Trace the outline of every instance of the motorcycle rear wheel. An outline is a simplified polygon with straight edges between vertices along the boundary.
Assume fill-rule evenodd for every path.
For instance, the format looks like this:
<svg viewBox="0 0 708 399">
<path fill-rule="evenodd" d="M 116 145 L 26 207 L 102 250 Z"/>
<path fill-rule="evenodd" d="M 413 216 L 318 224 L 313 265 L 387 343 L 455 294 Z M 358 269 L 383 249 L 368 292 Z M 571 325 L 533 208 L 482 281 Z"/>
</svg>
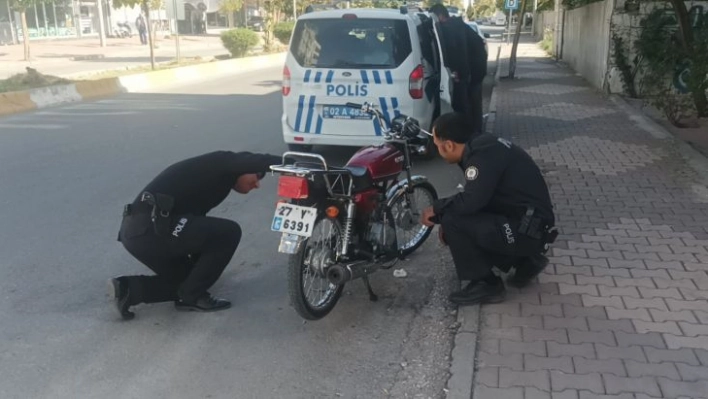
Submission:
<svg viewBox="0 0 708 399">
<path fill-rule="evenodd" d="M 333 263 L 334 255 L 342 242 L 342 229 L 336 219 L 329 219 L 322 214 L 315 223 L 313 229 L 313 235 L 302 243 L 297 253 L 290 255 L 288 266 L 288 285 L 291 304 L 297 313 L 306 320 L 318 320 L 329 314 L 336 304 L 341 296 L 344 286 L 330 283 L 326 276 L 327 269 Z M 316 234 L 320 229 L 323 235 L 329 226 L 329 236 L 317 239 Z M 317 291 L 323 293 L 319 299 L 316 295 Z M 320 289 L 313 288 L 316 284 Z M 314 280 L 319 280 L 318 284 Z"/>
<path fill-rule="evenodd" d="M 425 226 L 420 222 L 421 214 L 424 209 L 433 205 L 434 201 L 438 199 L 437 193 L 434 187 L 428 182 L 421 182 L 417 183 L 413 183 L 413 193 L 404 192 L 394 199 L 391 203 L 391 210 L 395 222 L 399 249 L 403 257 L 407 256 L 419 248 L 428 238 L 433 228 Z M 402 240 L 401 237 L 407 231 L 412 231 L 416 234 L 409 240 Z M 416 209 L 410 208 L 412 198 Z M 428 201 L 423 203 L 424 199 Z"/>
</svg>

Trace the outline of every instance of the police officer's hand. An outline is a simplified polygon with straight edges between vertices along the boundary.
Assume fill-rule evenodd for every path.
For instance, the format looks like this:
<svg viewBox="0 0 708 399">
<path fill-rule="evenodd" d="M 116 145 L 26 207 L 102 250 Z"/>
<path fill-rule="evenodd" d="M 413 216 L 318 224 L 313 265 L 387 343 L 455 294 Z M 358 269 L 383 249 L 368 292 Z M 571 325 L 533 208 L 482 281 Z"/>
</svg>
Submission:
<svg viewBox="0 0 708 399">
<path fill-rule="evenodd" d="M 428 207 L 422 212 L 421 223 L 426 226 L 430 227 L 434 226 L 435 223 L 429 219 L 435 216 L 435 214 L 433 210 L 433 207 Z"/>
<path fill-rule="evenodd" d="M 438 229 L 438 236 L 439 240 L 442 245 L 447 246 L 447 244 L 444 237 L 444 234 L 442 226 L 439 226 Z"/>
</svg>

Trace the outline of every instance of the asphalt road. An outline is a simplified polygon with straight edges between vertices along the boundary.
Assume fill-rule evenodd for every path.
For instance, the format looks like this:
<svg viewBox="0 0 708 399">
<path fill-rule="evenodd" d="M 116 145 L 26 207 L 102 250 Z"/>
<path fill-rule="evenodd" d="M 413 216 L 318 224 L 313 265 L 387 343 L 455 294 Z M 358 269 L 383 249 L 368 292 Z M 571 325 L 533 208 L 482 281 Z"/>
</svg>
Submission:
<svg viewBox="0 0 708 399">
<path fill-rule="evenodd" d="M 440 250 L 434 236 L 409 260 L 394 267 L 407 270 L 408 278 L 393 278 L 391 269 L 374 275 L 371 281 L 381 300 L 371 303 L 360 280 L 349 284 L 336 309 L 323 320 L 305 323 L 288 305 L 285 256 L 277 253 L 278 235 L 268 229 L 276 198 L 274 178 L 265 178 L 262 188 L 244 197 L 234 193 L 211 214 L 237 220 L 246 232 L 234 259 L 212 291 L 233 301 L 233 308 L 222 313 L 200 314 L 175 312 L 171 304 L 141 305 L 134 321 L 121 322 L 106 295 L 106 279 L 118 274 L 149 273 L 115 241 L 123 208 L 152 177 L 172 162 L 217 149 L 280 153 L 286 149 L 279 132 L 280 99 L 279 85 L 281 68 L 273 68 L 224 80 L 157 93 L 125 95 L 97 102 L 71 105 L 0 119 L 0 272 L 0 398 L 316 398 L 443 397 L 448 376 L 454 311 L 444 298 L 457 284 L 447 253 Z M 436 160 L 417 164 L 413 172 L 428 175 L 442 196 L 453 193 L 461 175 L 458 169 Z M 318 148 L 332 162 L 343 162 L 354 150 Z"/>
</svg>

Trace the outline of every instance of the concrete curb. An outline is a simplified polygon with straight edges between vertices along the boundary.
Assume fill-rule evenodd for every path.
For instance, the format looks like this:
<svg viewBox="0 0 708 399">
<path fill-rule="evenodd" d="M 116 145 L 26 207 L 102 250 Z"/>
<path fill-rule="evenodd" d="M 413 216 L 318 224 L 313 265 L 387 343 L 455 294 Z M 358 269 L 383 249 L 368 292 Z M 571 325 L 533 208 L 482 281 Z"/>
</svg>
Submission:
<svg viewBox="0 0 708 399">
<path fill-rule="evenodd" d="M 450 376 L 447 383 L 447 393 L 446 398 L 451 399 L 468 399 L 472 398 L 477 356 L 477 343 L 479 335 L 480 313 L 480 305 L 463 307 L 458 308 L 458 323 L 461 325 L 456 333 L 451 357 Z"/>
<path fill-rule="evenodd" d="M 212 62 L 149 72 L 96 80 L 85 80 L 70 84 L 52 86 L 16 92 L 0 93 L 0 115 L 9 115 L 68 103 L 77 102 L 112 96 L 122 93 L 140 93 L 176 84 L 196 83 L 221 76 L 230 77 L 284 63 L 286 52 L 262 56 L 258 56 Z"/>
<path fill-rule="evenodd" d="M 457 321 L 460 326 L 456 333 L 451 356 L 450 377 L 447 383 L 447 390 L 446 399 L 472 399 L 477 355 L 477 342 L 479 334 L 480 314 L 480 305 L 458 308 Z M 493 133 L 496 116 L 497 100 L 496 88 L 500 80 L 501 67 L 500 63 L 501 45 L 497 52 L 493 84 L 487 120 L 485 128 L 485 133 Z"/>
<path fill-rule="evenodd" d="M 496 117 L 496 106 L 497 100 L 496 87 L 500 80 L 500 74 L 501 68 L 500 63 L 501 45 L 497 49 L 496 62 L 496 67 L 494 75 L 494 81 L 491 95 L 489 108 L 487 121 L 485 127 L 485 133 L 493 133 Z"/>
</svg>

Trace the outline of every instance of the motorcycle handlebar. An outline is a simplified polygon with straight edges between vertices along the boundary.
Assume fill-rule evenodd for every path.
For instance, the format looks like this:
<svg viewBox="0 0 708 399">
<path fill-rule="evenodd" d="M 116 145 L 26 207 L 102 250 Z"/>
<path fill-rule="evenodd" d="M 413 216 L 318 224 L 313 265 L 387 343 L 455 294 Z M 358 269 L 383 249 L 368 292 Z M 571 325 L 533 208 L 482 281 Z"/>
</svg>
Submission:
<svg viewBox="0 0 708 399">
<path fill-rule="evenodd" d="M 414 120 L 404 115 L 400 115 L 406 118 L 404 123 L 399 126 L 395 126 L 372 104 L 367 103 L 361 104 L 351 102 L 347 102 L 345 106 L 355 109 L 359 109 L 365 112 L 373 115 L 377 117 L 382 125 L 382 129 L 387 130 L 387 135 L 389 139 L 410 139 L 415 138 L 418 134 L 417 130 L 421 130 L 414 121 Z M 415 126 L 415 129 L 410 129 L 409 127 L 412 122 Z M 383 121 L 388 125 L 388 129 L 383 125 Z"/>
</svg>

